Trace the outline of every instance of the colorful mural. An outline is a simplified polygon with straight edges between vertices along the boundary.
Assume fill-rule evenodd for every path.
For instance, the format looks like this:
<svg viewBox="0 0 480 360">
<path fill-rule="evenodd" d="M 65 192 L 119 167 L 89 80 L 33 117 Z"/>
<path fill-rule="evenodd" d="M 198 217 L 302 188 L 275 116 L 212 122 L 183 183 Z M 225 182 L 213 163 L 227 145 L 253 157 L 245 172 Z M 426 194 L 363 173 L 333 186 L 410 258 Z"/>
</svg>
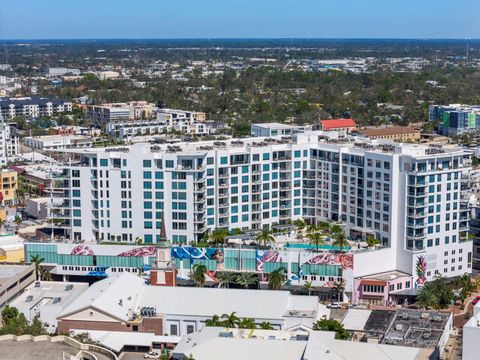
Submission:
<svg viewBox="0 0 480 360">
<path fill-rule="evenodd" d="M 416 267 L 416 274 L 418 278 L 416 279 L 415 284 L 417 286 L 423 286 L 426 282 L 427 280 L 426 275 L 427 263 L 425 257 L 426 256 L 421 255 L 417 256 Z"/>
<path fill-rule="evenodd" d="M 178 260 L 187 259 L 193 259 L 216 260 L 216 271 L 224 271 L 224 254 L 223 249 L 217 248 L 208 248 L 186 247 L 171 247 L 171 257 L 174 259 L 180 259 Z"/>
<path fill-rule="evenodd" d="M 115 256 L 126 257 L 133 257 L 156 256 L 156 247 L 152 246 L 142 247 L 134 248 L 130 250 L 120 253 Z M 90 256 L 95 255 L 94 250 L 90 246 L 81 244 L 83 245 L 77 245 L 71 250 L 70 255 L 79 255 Z"/>
</svg>

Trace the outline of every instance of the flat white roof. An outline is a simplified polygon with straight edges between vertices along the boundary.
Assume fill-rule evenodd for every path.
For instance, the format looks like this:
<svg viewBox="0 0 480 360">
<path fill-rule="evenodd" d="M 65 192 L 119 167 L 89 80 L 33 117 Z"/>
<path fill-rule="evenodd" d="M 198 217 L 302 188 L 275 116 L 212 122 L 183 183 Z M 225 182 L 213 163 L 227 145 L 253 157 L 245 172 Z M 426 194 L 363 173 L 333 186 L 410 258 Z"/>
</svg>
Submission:
<svg viewBox="0 0 480 360">
<path fill-rule="evenodd" d="M 366 323 L 371 314 L 371 310 L 355 309 L 349 309 L 342 321 L 342 324 L 346 330 L 363 331 Z"/>
<path fill-rule="evenodd" d="M 82 330 L 72 329 L 71 332 L 75 334 L 79 334 L 87 332 L 90 335 L 91 339 L 100 342 L 104 346 L 116 352 L 120 352 L 124 346 L 134 346 L 151 347 L 153 343 L 165 343 L 178 344 L 182 337 L 177 336 L 158 336 L 153 333 L 139 332 L 102 331 L 94 330 L 88 330 L 80 329 Z"/>
<path fill-rule="evenodd" d="M 310 335 L 304 355 L 303 360 L 343 360 L 347 359 L 364 360 L 411 360 L 418 359 L 421 349 L 410 347 L 387 345 L 350 341 L 331 339 L 325 338 L 321 333 L 313 331 Z"/>
</svg>

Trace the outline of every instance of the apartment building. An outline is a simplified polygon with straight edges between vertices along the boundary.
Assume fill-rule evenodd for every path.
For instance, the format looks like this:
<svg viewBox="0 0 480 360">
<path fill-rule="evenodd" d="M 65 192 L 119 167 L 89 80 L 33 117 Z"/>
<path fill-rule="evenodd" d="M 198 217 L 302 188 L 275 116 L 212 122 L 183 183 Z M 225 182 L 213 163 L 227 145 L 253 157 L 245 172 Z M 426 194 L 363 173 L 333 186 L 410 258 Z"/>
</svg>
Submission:
<svg viewBox="0 0 480 360">
<path fill-rule="evenodd" d="M 429 106 L 429 121 L 441 121 L 441 133 L 446 136 L 450 135 L 457 136 L 466 133 L 479 131 L 480 125 L 480 105 L 472 105 L 452 104 L 447 106 L 433 105 Z"/>
<path fill-rule="evenodd" d="M 145 119 L 149 119 L 154 115 L 155 105 L 144 101 L 133 101 L 126 103 L 113 103 L 97 105 L 90 105 L 86 107 L 85 114 L 87 118 L 101 125 L 105 125 L 111 122 Z"/>
<path fill-rule="evenodd" d="M 63 221 L 61 227 L 70 238 L 80 240 L 109 240 L 134 241 L 138 235 L 147 243 L 154 243 L 160 239 L 160 230 L 164 221 L 167 239 L 175 243 L 198 242 L 206 232 L 218 228 L 260 229 L 302 218 L 311 223 L 326 220 L 344 223 L 349 237 L 360 240 L 374 235 L 386 250 L 377 252 L 361 263 L 357 277 L 397 270 L 415 276 L 418 285 L 438 275 L 455 276 L 471 271 L 472 257 L 472 243 L 468 235 L 469 215 L 464 174 L 470 170 L 469 154 L 460 148 L 448 147 L 443 148 L 376 140 L 348 138 L 325 138 L 325 133 L 295 134 L 292 139 L 254 138 L 221 142 L 205 142 L 157 145 L 138 144 L 130 147 L 82 150 L 69 150 L 70 162 L 63 167 L 63 178 L 57 185 L 62 191 L 63 200 L 55 216 Z"/>
<path fill-rule="evenodd" d="M 18 116 L 33 118 L 37 118 L 47 116 L 55 116 L 67 112 L 71 112 L 73 106 L 72 102 L 60 99 L 35 96 L 30 97 L 22 97 L 14 98 L 0 97 L 0 112 L 3 117 L 7 119 L 12 119 Z"/>
<path fill-rule="evenodd" d="M 17 172 L 12 170 L 2 169 L 0 172 L 0 196 L 1 194 L 0 204 L 4 206 L 11 206 L 15 204 L 16 196 L 16 191 L 18 187 L 17 176 Z"/>
<path fill-rule="evenodd" d="M 206 118 L 206 114 L 202 112 L 198 112 L 181 110 L 175 109 L 162 108 L 157 110 L 156 115 L 157 119 L 163 121 L 167 125 L 175 126 L 176 125 L 180 125 L 184 123 L 192 124 L 205 122 Z"/>
<path fill-rule="evenodd" d="M 19 148 L 19 139 L 16 133 L 16 130 L 14 126 L 5 122 L 3 117 L 0 112 L 0 165 L 5 166 L 10 158 L 18 154 Z"/>
</svg>

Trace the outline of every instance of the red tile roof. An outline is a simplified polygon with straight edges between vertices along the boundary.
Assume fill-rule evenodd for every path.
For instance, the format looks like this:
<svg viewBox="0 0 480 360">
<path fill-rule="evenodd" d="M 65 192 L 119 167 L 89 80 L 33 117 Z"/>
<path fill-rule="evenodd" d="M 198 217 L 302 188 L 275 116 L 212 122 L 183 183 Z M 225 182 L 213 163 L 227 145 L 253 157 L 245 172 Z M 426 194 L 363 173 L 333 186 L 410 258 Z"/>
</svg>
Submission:
<svg viewBox="0 0 480 360">
<path fill-rule="evenodd" d="M 352 119 L 345 119 L 341 118 L 343 119 L 322 120 L 320 120 L 323 130 L 328 130 L 340 128 L 346 128 L 355 127 L 356 125 L 355 121 Z"/>
</svg>

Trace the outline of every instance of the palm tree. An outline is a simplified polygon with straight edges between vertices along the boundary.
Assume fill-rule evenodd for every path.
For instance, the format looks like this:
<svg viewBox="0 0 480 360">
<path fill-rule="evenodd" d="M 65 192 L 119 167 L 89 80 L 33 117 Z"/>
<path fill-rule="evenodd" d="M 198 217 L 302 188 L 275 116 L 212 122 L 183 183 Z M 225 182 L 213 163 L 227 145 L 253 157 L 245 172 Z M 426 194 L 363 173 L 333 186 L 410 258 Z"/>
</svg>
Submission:
<svg viewBox="0 0 480 360">
<path fill-rule="evenodd" d="M 309 297 L 311 294 L 311 293 L 313 286 L 311 281 L 307 281 L 304 285 L 304 287 L 308 292 Z"/>
<path fill-rule="evenodd" d="M 309 225 L 308 225 L 306 229 L 307 234 L 307 238 L 310 234 L 315 233 L 319 231 L 319 229 L 315 224 L 311 224 Z"/>
<path fill-rule="evenodd" d="M 336 292 L 337 296 L 337 301 L 341 301 L 340 299 L 341 293 L 342 295 L 344 288 L 345 290 L 345 281 L 342 279 L 338 280 L 340 281 L 334 282 L 333 287 L 333 288 Z"/>
<path fill-rule="evenodd" d="M 285 269 L 283 268 L 278 268 L 268 274 L 268 287 L 272 290 L 279 290 L 283 284 L 284 282 L 284 275 Z"/>
<path fill-rule="evenodd" d="M 307 225 L 305 221 L 302 219 L 297 219 L 299 220 L 295 220 L 293 223 L 297 228 L 297 238 L 302 238 L 303 236 L 303 232 Z"/>
<path fill-rule="evenodd" d="M 207 271 L 207 269 L 205 265 L 201 264 L 194 264 L 190 275 L 191 278 L 199 287 L 203 287 L 205 283 L 205 275 Z"/>
<path fill-rule="evenodd" d="M 217 278 L 219 281 L 220 286 L 222 286 L 222 284 L 225 288 L 229 288 L 229 284 L 235 281 L 236 276 L 235 275 L 233 272 L 229 272 L 228 271 L 224 272 L 218 272 L 217 274 Z"/>
<path fill-rule="evenodd" d="M 265 330 L 273 330 L 273 327 L 270 322 L 266 321 L 263 322 L 259 324 L 259 328 Z"/>
<path fill-rule="evenodd" d="M 209 237 L 209 238 L 213 243 L 218 244 L 222 244 L 227 236 L 228 236 L 228 231 L 225 229 L 218 228 L 214 230 L 213 230 Z"/>
<path fill-rule="evenodd" d="M 243 273 L 238 274 L 236 278 L 236 284 L 240 285 L 247 289 L 252 285 L 256 284 L 258 282 L 258 278 L 255 274 L 247 272 L 243 272 Z"/>
<path fill-rule="evenodd" d="M 23 221 L 21 216 L 17 214 L 16 216 L 15 214 L 15 218 L 14 221 L 17 226 L 17 230 L 18 230 L 20 225 L 22 222 Z"/>
<path fill-rule="evenodd" d="M 437 302 L 436 297 L 436 295 L 433 287 L 428 285 L 428 283 L 426 283 L 420 290 L 417 295 L 415 301 L 418 306 L 422 308 L 426 308 L 433 307 L 436 302 Z"/>
<path fill-rule="evenodd" d="M 35 266 L 36 280 L 40 279 L 39 278 L 39 275 L 41 271 L 41 267 L 40 264 L 46 260 L 38 255 L 32 255 L 30 260 Z"/>
<path fill-rule="evenodd" d="M 221 319 L 220 321 L 220 317 L 217 315 L 213 315 L 212 319 L 209 319 L 205 321 L 205 325 L 209 327 L 216 327 L 221 326 L 223 325 Z"/>
<path fill-rule="evenodd" d="M 325 221 L 321 221 L 317 229 L 321 231 L 321 232 L 325 234 L 325 233 L 329 233 L 331 231 L 331 227 L 330 223 L 329 223 Z"/>
<path fill-rule="evenodd" d="M 52 281 L 53 279 L 53 278 L 50 272 L 46 270 L 42 269 L 40 273 L 40 279 L 43 281 Z"/>
<path fill-rule="evenodd" d="M 259 243 L 263 243 L 264 246 L 268 245 L 267 244 L 275 241 L 275 237 L 273 236 L 271 231 L 268 229 L 263 229 L 261 233 L 257 236 L 256 241 Z"/>
<path fill-rule="evenodd" d="M 238 327 L 242 329 L 255 329 L 256 327 L 256 325 L 254 319 L 250 318 L 242 318 L 238 324 Z"/>
<path fill-rule="evenodd" d="M 236 315 L 236 312 L 232 312 L 231 314 L 223 314 L 221 318 L 224 319 L 223 324 L 225 327 L 230 328 L 235 328 L 238 324 L 240 320 Z"/>
<path fill-rule="evenodd" d="M 0 230 L 4 229 L 3 228 L 4 223 L 5 225 L 5 220 L 0 218 Z"/>
<path fill-rule="evenodd" d="M 344 231 L 343 230 L 341 226 L 337 224 L 334 225 L 330 227 L 332 228 L 330 230 L 333 236 L 334 236 L 339 234 Z"/>
<path fill-rule="evenodd" d="M 338 247 L 340 252 L 343 252 L 345 248 L 349 246 L 349 243 L 346 235 L 344 231 L 342 229 L 341 231 L 335 234 L 334 235 L 334 240 L 333 245 Z"/>
<path fill-rule="evenodd" d="M 319 250 L 319 246 L 325 244 L 325 239 L 323 233 L 318 230 L 317 231 L 308 233 L 307 238 L 308 238 L 311 245 L 315 245 L 316 247 L 316 251 L 318 252 Z"/>
</svg>

